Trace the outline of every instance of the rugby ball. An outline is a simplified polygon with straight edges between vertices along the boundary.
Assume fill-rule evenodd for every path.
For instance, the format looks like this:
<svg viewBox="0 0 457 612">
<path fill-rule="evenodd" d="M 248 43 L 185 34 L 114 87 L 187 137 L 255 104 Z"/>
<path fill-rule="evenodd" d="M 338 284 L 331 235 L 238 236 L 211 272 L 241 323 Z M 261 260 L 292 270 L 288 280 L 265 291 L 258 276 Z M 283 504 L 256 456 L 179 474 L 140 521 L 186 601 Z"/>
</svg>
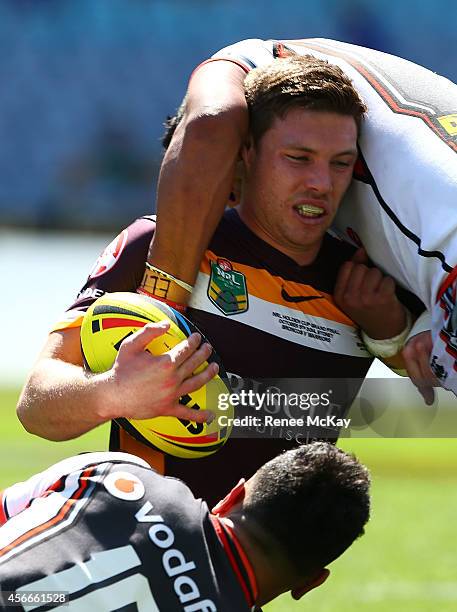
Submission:
<svg viewBox="0 0 457 612">
<path fill-rule="evenodd" d="M 171 327 L 165 334 L 153 340 L 146 348 L 152 353 L 158 355 L 168 351 L 195 331 L 203 335 L 190 320 L 164 303 L 147 296 L 126 292 L 104 294 L 90 306 L 84 317 L 81 328 L 81 344 L 85 368 L 96 373 L 106 371 L 112 367 L 122 342 L 128 337 L 149 322 L 156 322 L 168 319 Z M 219 395 L 230 393 L 227 377 L 218 355 L 213 351 L 209 359 L 195 371 L 199 372 L 208 363 L 217 362 L 219 366 L 219 374 L 202 388 L 181 398 L 180 403 L 197 410 L 209 409 L 217 415 L 211 424 L 192 422 L 170 416 L 162 416 L 141 420 L 121 418 L 116 421 L 133 436 L 143 443 L 168 454 L 182 458 L 196 458 L 205 457 L 218 451 L 226 442 L 230 434 L 231 426 L 220 426 L 218 417 L 222 415 L 230 418 L 222 420 L 224 425 L 233 417 L 233 405 L 224 410 L 219 409 Z"/>
</svg>

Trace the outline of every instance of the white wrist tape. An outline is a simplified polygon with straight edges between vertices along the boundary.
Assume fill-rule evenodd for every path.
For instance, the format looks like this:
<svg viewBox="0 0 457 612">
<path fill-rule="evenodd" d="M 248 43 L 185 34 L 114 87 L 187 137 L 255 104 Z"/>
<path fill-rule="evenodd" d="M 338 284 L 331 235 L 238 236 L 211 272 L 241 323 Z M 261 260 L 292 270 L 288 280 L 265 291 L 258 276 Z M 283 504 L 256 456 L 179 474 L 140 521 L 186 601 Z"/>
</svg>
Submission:
<svg viewBox="0 0 457 612">
<path fill-rule="evenodd" d="M 378 340 L 371 338 L 362 330 L 361 335 L 363 341 L 368 351 L 375 357 L 386 358 L 392 357 L 398 353 L 403 347 L 410 332 L 412 325 L 412 318 L 410 312 L 405 309 L 407 321 L 405 329 L 399 334 L 391 338 Z"/>
<path fill-rule="evenodd" d="M 431 316 L 428 310 L 424 310 L 414 323 L 405 341 L 405 343 L 414 336 L 425 331 L 430 331 L 432 324 L 431 320 Z"/>
</svg>

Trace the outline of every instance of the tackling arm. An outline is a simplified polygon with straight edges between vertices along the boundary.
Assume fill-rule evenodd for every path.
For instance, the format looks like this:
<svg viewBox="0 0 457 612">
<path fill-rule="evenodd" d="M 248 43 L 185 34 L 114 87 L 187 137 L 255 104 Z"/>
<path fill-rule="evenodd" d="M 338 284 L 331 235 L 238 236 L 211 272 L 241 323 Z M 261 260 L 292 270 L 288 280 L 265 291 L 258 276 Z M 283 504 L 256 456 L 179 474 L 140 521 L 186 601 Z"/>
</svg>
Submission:
<svg viewBox="0 0 457 612">
<path fill-rule="evenodd" d="M 427 405 L 433 405 L 435 398 L 434 387 L 439 387 L 440 383 L 434 375 L 430 365 L 430 360 L 433 344 L 431 333 L 429 329 L 423 330 L 417 329 L 416 331 L 413 329 L 408 338 L 403 349 L 402 354 L 407 372 L 411 380 L 418 390 Z M 422 314 L 420 320 L 425 318 Z M 417 325 L 417 320 L 415 326 Z"/>
<path fill-rule="evenodd" d="M 378 357 L 392 369 L 404 369 L 405 365 L 401 353 L 405 341 L 411 328 L 411 317 L 407 310 L 397 297 L 395 282 L 390 277 L 386 276 L 377 268 L 371 266 L 364 249 L 359 249 L 351 260 L 344 263 L 340 269 L 334 293 L 335 303 L 354 321 L 358 324 L 362 332 L 362 337 L 369 351 L 374 355 Z"/>
<path fill-rule="evenodd" d="M 380 270 L 374 267 L 368 267 L 369 262 L 364 251 L 360 249 L 351 261 L 344 263 L 340 270 L 334 294 L 334 299 L 338 306 L 360 326 L 367 349 L 375 356 L 379 358 L 390 368 L 398 373 L 407 374 L 422 396 L 427 405 L 433 404 L 435 398 L 434 387 L 440 386 L 429 365 L 430 356 L 433 343 L 431 338 L 429 317 L 426 312 L 422 313 L 411 330 L 411 320 L 407 321 L 407 309 L 397 298 L 395 284 L 391 278 L 384 276 Z M 386 355 L 393 352 L 397 346 L 395 354 Z"/>
<path fill-rule="evenodd" d="M 157 228 L 149 250 L 148 262 L 190 285 L 194 283 L 203 254 L 227 203 L 232 186 L 239 149 L 247 133 L 248 117 L 243 84 L 245 72 L 238 64 L 228 61 L 211 61 L 201 66 L 192 76 L 187 93 L 183 117 L 179 122 L 163 161 L 159 178 L 157 197 Z M 191 295 L 188 291 L 172 283 L 173 292 L 166 299 L 185 305 Z"/>
</svg>

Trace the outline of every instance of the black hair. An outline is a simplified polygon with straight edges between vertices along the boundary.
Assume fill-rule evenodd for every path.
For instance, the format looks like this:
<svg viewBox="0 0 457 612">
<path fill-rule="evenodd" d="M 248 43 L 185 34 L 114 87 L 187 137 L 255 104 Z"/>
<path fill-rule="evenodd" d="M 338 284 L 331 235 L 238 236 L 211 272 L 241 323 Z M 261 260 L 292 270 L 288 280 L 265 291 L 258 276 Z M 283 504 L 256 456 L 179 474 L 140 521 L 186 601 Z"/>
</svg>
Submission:
<svg viewBox="0 0 457 612">
<path fill-rule="evenodd" d="M 286 452 L 267 463 L 256 472 L 243 506 L 244 526 L 249 531 L 250 525 L 259 527 L 267 539 L 266 548 L 279 546 L 299 576 L 321 568 L 341 555 L 364 531 L 370 512 L 370 500 L 369 493 L 370 479 L 368 471 L 355 457 L 326 442 L 314 442 Z"/>
</svg>

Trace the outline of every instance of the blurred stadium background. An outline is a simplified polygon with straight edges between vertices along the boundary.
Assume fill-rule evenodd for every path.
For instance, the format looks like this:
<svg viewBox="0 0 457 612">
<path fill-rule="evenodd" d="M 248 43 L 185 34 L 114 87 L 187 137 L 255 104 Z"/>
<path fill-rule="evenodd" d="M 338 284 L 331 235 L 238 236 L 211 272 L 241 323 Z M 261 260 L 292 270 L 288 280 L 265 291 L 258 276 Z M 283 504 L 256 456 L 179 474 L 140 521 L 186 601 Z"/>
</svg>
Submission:
<svg viewBox="0 0 457 612">
<path fill-rule="evenodd" d="M 119 229 L 138 215 L 153 211 L 155 184 L 161 157 L 160 138 L 166 116 L 173 113 L 183 96 L 191 69 L 218 49 L 243 38 L 278 38 L 329 37 L 398 54 L 457 81 L 455 24 L 457 15 L 455 0 L 420 3 L 410 0 L 318 0 L 278 2 L 227 0 L 0 0 L 0 230 L 0 275 L 2 283 L 2 351 L 0 357 L 0 403 L 1 409 L 0 488 L 71 453 L 107 447 L 106 427 L 69 443 L 49 443 L 26 434 L 15 419 L 14 408 L 20 387 L 51 324 L 72 299 L 100 250 Z M 334 564 L 334 575 L 327 585 L 296 604 L 287 596 L 265 608 L 270 612 L 311 609 L 316 612 L 399 611 L 449 611 L 457 609 L 457 575 L 454 543 L 457 505 L 457 445 L 454 439 L 347 439 L 341 445 L 357 452 L 372 470 L 374 481 L 373 519 L 365 536 L 345 557 Z M 449 428 L 449 438 L 457 432 Z"/>
</svg>

